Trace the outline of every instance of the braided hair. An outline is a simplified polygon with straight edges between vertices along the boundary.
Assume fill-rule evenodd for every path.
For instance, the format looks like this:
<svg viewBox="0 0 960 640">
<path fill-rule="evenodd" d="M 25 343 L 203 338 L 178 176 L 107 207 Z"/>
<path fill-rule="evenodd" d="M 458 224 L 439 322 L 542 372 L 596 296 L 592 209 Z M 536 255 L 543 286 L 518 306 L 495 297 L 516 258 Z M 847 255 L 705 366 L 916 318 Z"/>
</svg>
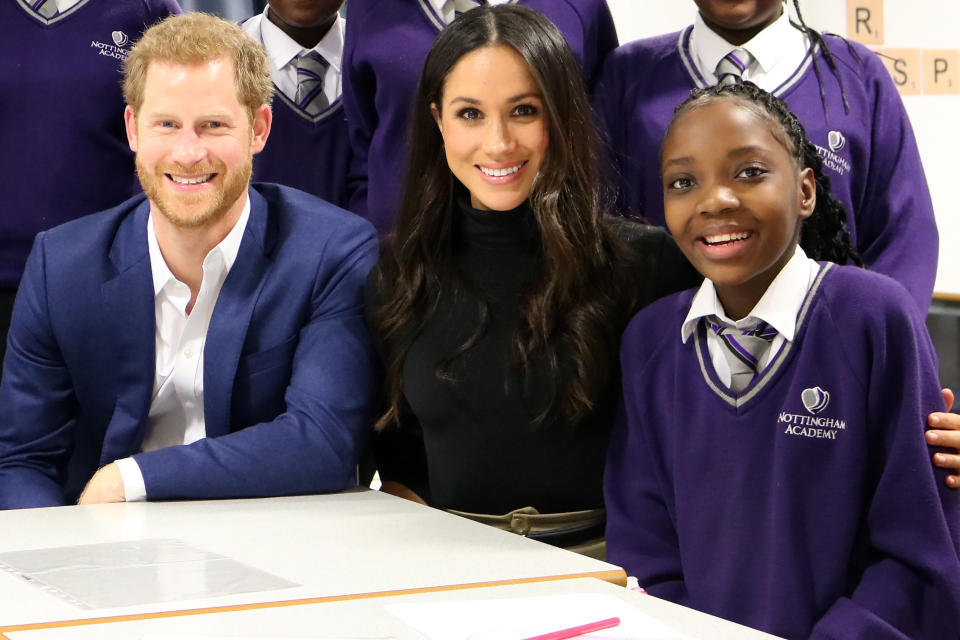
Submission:
<svg viewBox="0 0 960 640">
<path fill-rule="evenodd" d="M 800 245 L 808 256 L 816 260 L 826 260 L 841 264 L 851 262 L 860 267 L 864 266 L 861 256 L 852 245 L 844 205 L 831 194 L 829 177 L 823 172 L 823 162 L 815 146 L 807 139 L 804 127 L 789 109 L 784 101 L 749 82 L 739 84 L 717 85 L 693 91 L 688 99 L 676 108 L 668 131 L 681 115 L 723 99 L 738 99 L 755 114 L 776 124 L 773 134 L 790 153 L 799 168 L 813 170 L 816 187 L 816 202 L 813 214 L 802 223 Z"/>
<path fill-rule="evenodd" d="M 799 23 L 791 22 L 794 26 L 804 32 L 810 42 L 810 46 L 808 50 L 812 57 L 812 63 L 818 82 L 821 101 L 826 116 L 829 116 L 827 106 L 822 73 L 815 54 L 817 47 L 821 50 L 828 66 L 838 81 L 845 113 L 850 114 L 850 108 L 841 74 L 838 69 L 836 61 L 831 50 L 823 36 L 820 32 L 808 26 L 803 17 L 798 0 L 791 1 Z M 854 56 L 859 59 L 859 55 L 849 41 L 845 40 L 848 48 Z"/>
</svg>

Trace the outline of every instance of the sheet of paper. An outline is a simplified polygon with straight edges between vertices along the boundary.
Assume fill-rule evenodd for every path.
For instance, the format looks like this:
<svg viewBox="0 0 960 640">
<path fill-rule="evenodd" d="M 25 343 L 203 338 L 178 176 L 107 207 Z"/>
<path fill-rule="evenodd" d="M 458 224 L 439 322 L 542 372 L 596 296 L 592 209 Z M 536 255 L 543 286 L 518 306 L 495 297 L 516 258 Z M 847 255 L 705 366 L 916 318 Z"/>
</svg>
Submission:
<svg viewBox="0 0 960 640">
<path fill-rule="evenodd" d="M 88 545 L 48 548 L 0 553 L 0 569 L 11 573 L 80 608 L 87 609 L 110 608 L 185 600 L 289 588 L 300 585 L 215 553 L 199 550 L 177 539 L 149 539 Z"/>
<path fill-rule="evenodd" d="M 281 637 L 277 636 L 226 636 L 192 635 L 149 634 L 141 637 L 141 640 L 393 640 L 393 638 L 337 638 L 314 636 L 307 637 L 299 636 L 295 638 L 288 636 Z"/>
<path fill-rule="evenodd" d="M 620 624 L 616 627 L 580 636 L 576 640 L 689 640 L 688 637 L 612 595 L 604 594 L 565 594 L 557 595 L 490 600 L 470 600 L 449 602 L 421 603 L 386 605 L 388 611 L 433 640 L 520 640 L 545 633 L 614 617 L 620 618 Z"/>
</svg>

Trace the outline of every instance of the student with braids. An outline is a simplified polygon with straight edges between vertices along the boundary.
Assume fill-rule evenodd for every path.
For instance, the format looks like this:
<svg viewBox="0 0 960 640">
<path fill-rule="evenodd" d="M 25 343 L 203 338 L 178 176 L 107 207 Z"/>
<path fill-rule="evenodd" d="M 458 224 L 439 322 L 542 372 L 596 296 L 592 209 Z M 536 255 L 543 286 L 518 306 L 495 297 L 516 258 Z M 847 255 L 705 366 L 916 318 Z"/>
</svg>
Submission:
<svg viewBox="0 0 960 640">
<path fill-rule="evenodd" d="M 817 146 L 837 197 L 846 207 L 851 238 L 867 267 L 895 278 L 911 293 L 921 314 L 926 314 L 932 295 L 937 264 L 938 238 L 930 198 L 914 135 L 896 88 L 878 57 L 865 47 L 832 35 L 822 35 L 804 23 L 798 0 L 791 1 L 799 22 L 792 22 L 783 0 L 695 0 L 699 9 L 694 24 L 680 32 L 632 42 L 609 54 L 594 94 L 600 124 L 607 134 L 619 186 L 619 206 L 628 214 L 641 214 L 656 224 L 664 223 L 657 154 L 673 110 L 693 89 L 738 80 L 733 62 L 743 68 L 741 77 L 784 99 L 803 123 L 811 141 Z"/>
<path fill-rule="evenodd" d="M 861 263 L 851 243 L 843 207 L 833 196 L 820 154 L 783 101 L 747 83 L 701 89 L 679 107 L 664 140 L 661 162 L 666 221 L 681 250 L 706 279 L 700 288 L 661 299 L 641 311 L 627 327 L 621 347 L 625 412 L 612 434 L 605 476 L 608 558 L 636 576 L 649 593 L 787 638 L 844 639 L 956 639 L 960 633 L 960 565 L 957 555 L 958 494 L 945 486 L 941 473 L 930 466 L 922 436 L 926 413 L 941 404 L 933 348 L 906 289 L 888 277 L 839 262 Z"/>
</svg>

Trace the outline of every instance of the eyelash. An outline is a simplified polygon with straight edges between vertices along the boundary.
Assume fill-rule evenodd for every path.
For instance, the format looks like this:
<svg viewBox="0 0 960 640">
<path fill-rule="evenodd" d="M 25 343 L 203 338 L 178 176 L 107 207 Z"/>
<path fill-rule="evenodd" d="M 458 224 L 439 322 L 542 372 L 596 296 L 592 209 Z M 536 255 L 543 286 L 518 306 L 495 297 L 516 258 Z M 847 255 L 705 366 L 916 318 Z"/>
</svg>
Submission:
<svg viewBox="0 0 960 640">
<path fill-rule="evenodd" d="M 752 175 L 746 176 L 747 175 L 742 176 L 745 178 L 750 179 L 759 177 L 767 173 L 767 170 L 762 167 L 753 165 L 754 166 L 749 166 L 741 170 L 737 175 L 738 177 L 748 172 L 756 172 Z"/>
<path fill-rule="evenodd" d="M 538 107 L 531 104 L 526 103 L 516 105 L 511 111 L 511 115 L 522 118 L 527 117 L 531 117 L 539 115 L 540 111 Z M 460 119 L 471 121 L 482 119 L 483 115 L 480 110 L 474 107 L 465 107 L 456 112 L 456 116 Z"/>
<path fill-rule="evenodd" d="M 668 190 L 679 191 L 689 189 L 693 184 L 693 180 L 689 177 L 684 176 L 673 179 L 667 186 Z M 683 186 L 678 186 L 677 183 L 682 181 L 688 183 Z"/>
</svg>

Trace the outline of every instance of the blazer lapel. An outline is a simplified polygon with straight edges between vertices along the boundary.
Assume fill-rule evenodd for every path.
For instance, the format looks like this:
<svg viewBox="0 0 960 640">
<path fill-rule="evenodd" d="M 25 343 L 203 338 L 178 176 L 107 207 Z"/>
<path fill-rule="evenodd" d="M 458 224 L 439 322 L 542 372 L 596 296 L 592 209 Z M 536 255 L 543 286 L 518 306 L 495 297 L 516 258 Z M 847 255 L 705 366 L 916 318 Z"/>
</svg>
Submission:
<svg viewBox="0 0 960 640">
<path fill-rule="evenodd" d="M 243 236 L 237 257 L 221 289 L 210 323 L 204 350 L 204 417 L 207 437 L 217 437 L 230 432 L 230 412 L 234 380 L 253 311 L 263 285 L 265 273 L 270 263 L 268 256 L 272 247 L 273 235 L 270 231 L 267 201 L 251 187 L 248 191 L 251 202 L 251 209 L 248 224 Z"/>
<path fill-rule="evenodd" d="M 121 223 L 110 252 L 110 258 L 117 270 L 117 275 L 103 284 L 101 288 L 105 312 L 104 327 L 109 344 L 113 344 L 112 363 L 116 388 L 116 402 L 113 414 L 105 433 L 100 462 L 101 466 L 139 451 L 144 433 L 153 391 L 155 363 L 155 315 L 153 282 L 147 242 L 146 228 L 149 210 L 149 200 L 145 200 Z"/>
</svg>

